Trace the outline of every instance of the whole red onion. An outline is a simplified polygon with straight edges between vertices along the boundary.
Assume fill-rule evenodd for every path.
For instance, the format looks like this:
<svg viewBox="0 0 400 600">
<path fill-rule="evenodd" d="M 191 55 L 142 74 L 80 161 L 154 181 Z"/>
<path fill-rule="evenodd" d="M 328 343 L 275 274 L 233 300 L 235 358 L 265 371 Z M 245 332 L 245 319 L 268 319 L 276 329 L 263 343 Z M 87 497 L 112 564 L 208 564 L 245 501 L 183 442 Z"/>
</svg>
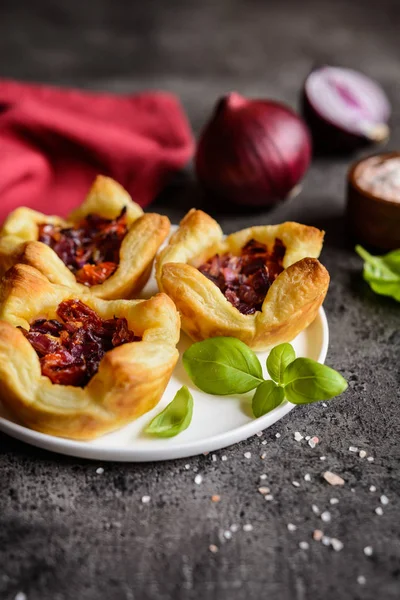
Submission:
<svg viewBox="0 0 400 600">
<path fill-rule="evenodd" d="M 312 133 L 314 150 L 320 154 L 349 151 L 367 144 L 385 141 L 390 133 L 387 124 L 391 110 L 389 102 L 382 88 L 374 81 L 362 74 L 354 70 L 336 67 L 324 66 L 313 70 L 307 78 L 304 85 L 302 103 L 302 113 Z"/>
<path fill-rule="evenodd" d="M 307 126 L 295 112 L 280 103 L 268 100 L 249 100 L 233 92 L 220 100 L 211 119 L 203 130 L 198 145 L 195 160 L 197 176 L 205 188 L 230 202 L 247 205 L 271 205 L 286 198 L 304 175 L 309 165 L 311 157 L 311 141 Z"/>
</svg>

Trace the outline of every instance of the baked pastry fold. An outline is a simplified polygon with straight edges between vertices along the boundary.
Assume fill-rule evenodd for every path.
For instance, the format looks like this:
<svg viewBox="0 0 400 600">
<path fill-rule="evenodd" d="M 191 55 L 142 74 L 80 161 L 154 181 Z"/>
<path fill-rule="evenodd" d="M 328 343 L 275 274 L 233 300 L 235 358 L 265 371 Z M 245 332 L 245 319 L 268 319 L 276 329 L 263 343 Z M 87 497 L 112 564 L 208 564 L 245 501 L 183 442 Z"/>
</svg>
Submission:
<svg viewBox="0 0 400 600">
<path fill-rule="evenodd" d="M 144 287 L 151 273 L 153 261 L 158 249 L 169 233 L 170 223 L 167 217 L 156 214 L 144 214 L 140 206 L 133 202 L 128 193 L 115 181 L 106 177 L 98 176 L 83 204 L 69 215 L 66 220 L 56 216 L 49 216 L 27 208 L 21 207 L 12 212 L 5 221 L 0 231 L 0 276 L 9 268 L 17 263 L 27 264 L 37 269 L 47 277 L 51 283 L 66 285 L 79 292 L 90 291 L 94 296 L 104 299 L 132 298 Z M 46 224 L 58 226 L 65 228 L 76 226 L 89 215 L 96 215 L 105 219 L 116 219 L 125 209 L 127 232 L 122 241 L 119 252 L 119 262 L 115 271 L 103 282 L 90 287 L 78 282 L 76 276 L 50 246 L 38 240 L 39 226 Z"/>
<path fill-rule="evenodd" d="M 156 275 L 160 291 L 167 293 L 175 303 L 181 315 L 182 328 L 195 342 L 217 336 L 229 336 L 238 338 L 255 350 L 266 350 L 280 343 L 290 341 L 313 321 L 326 295 L 329 283 L 329 273 L 317 259 L 322 248 L 324 233 L 318 229 L 292 222 L 273 225 L 251 227 L 235 233 L 224 238 L 222 231 L 217 222 L 204 212 L 192 209 L 183 219 L 178 230 L 171 238 L 167 247 L 160 252 L 156 260 Z M 217 285 L 197 269 L 217 254 L 221 256 L 228 253 L 236 257 L 252 239 L 264 245 L 271 251 L 277 240 L 283 244 L 285 251 L 282 262 L 282 269 L 270 286 L 262 303 L 262 307 L 253 314 L 242 314 L 224 295 Z"/>
<path fill-rule="evenodd" d="M 45 276 L 28 265 L 17 264 L 8 271 L 1 284 L 0 295 L 0 397 L 9 410 L 24 424 L 33 429 L 49 434 L 69 438 L 87 440 L 117 429 L 153 408 L 162 396 L 179 356 L 176 346 L 179 339 L 180 325 L 179 316 L 172 301 L 167 295 L 160 293 L 148 300 L 102 300 L 87 292 L 83 294 L 64 286 L 51 284 Z M 85 387 L 53 384 L 48 377 L 42 375 L 40 360 L 34 348 L 19 327 L 29 330 L 30 323 L 39 318 L 55 319 L 59 303 L 70 299 L 80 300 L 93 310 L 103 319 L 126 318 L 129 327 L 142 340 L 123 344 L 105 353 L 100 362 L 98 370 Z"/>
</svg>

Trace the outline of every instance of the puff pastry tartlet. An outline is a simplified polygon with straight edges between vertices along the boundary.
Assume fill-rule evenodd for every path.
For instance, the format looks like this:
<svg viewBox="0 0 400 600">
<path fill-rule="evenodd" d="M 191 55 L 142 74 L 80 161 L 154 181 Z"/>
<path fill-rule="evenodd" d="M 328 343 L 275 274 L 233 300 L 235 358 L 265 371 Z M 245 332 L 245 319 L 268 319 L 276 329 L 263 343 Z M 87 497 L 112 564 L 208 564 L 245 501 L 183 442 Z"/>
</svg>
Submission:
<svg viewBox="0 0 400 600">
<path fill-rule="evenodd" d="M 167 295 L 160 293 L 148 300 L 101 300 L 89 293 L 81 294 L 64 286 L 51 284 L 45 276 L 28 265 L 17 264 L 9 270 L 3 279 L 0 290 L 0 396 L 4 404 L 27 426 L 45 433 L 73 439 L 91 439 L 118 428 L 153 408 L 162 396 L 179 356 L 176 346 L 180 329 L 179 315 L 172 301 Z"/>
<path fill-rule="evenodd" d="M 169 233 L 170 224 L 167 217 L 156 214 L 143 214 L 142 210 L 119 184 L 110 178 L 98 175 L 84 203 L 69 215 L 66 220 L 56 216 L 49 216 L 24 207 L 18 208 L 9 215 L 0 231 L 0 275 L 17 262 L 31 265 L 43 273 L 52 283 L 67 285 L 80 293 L 87 287 L 94 296 L 104 299 L 130 298 L 140 291 L 148 280 L 157 250 Z"/>
<path fill-rule="evenodd" d="M 156 273 L 159 289 L 167 293 L 174 301 L 181 315 L 182 329 L 195 341 L 217 336 L 229 336 L 238 338 L 254 349 L 265 350 L 277 344 L 291 340 L 313 321 L 325 297 L 329 283 L 329 274 L 317 259 L 322 247 L 324 232 L 314 228 L 291 222 L 276 225 L 251 227 L 225 237 L 217 222 L 204 212 L 192 209 L 184 218 L 166 248 L 160 252 L 156 260 Z"/>
</svg>

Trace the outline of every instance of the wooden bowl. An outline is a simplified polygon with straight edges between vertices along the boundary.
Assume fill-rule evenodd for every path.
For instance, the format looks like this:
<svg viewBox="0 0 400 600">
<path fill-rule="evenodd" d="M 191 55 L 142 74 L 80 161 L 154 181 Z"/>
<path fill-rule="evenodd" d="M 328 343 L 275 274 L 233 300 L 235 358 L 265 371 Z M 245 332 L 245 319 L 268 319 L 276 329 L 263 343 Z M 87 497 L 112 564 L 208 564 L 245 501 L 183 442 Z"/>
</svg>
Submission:
<svg viewBox="0 0 400 600">
<path fill-rule="evenodd" d="M 359 179 L 357 173 L 364 162 L 376 157 L 385 160 L 389 158 L 400 158 L 400 152 L 388 152 L 366 157 L 354 163 L 349 170 L 347 178 L 347 216 L 350 227 L 356 239 L 362 243 L 386 250 L 400 248 L 400 201 L 389 200 L 365 189 L 359 185 Z"/>
</svg>

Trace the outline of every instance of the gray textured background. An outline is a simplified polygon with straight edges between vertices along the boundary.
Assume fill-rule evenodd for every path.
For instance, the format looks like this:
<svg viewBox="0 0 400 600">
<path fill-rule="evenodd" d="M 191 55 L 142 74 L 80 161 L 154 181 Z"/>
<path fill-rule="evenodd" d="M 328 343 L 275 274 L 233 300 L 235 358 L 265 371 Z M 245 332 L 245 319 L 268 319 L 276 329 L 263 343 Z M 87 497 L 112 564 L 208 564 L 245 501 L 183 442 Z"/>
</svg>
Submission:
<svg viewBox="0 0 400 600">
<path fill-rule="evenodd" d="M 226 210 L 213 211 L 228 232 L 256 222 L 278 222 L 289 217 L 325 228 L 328 234 L 322 258 L 333 279 L 325 305 L 331 329 L 328 362 L 350 380 L 349 391 L 329 404 L 300 407 L 259 437 L 217 453 L 217 463 L 209 456 L 160 464 L 124 465 L 104 464 L 105 474 L 96 474 L 99 463 L 55 456 L 0 435 L 0 599 L 11 600 L 21 591 L 31 600 L 105 600 L 256 599 L 393 600 L 400 597 L 399 440 L 399 388 L 400 312 L 395 302 L 374 296 L 360 278 L 360 265 L 343 226 L 344 184 L 348 160 L 316 161 L 307 175 L 301 196 L 269 213 L 233 214 Z M 370 1 L 319 0 L 263 2 L 170 0 L 166 2 L 76 1 L 67 2 L 2 0 L 0 7 L 0 76 L 119 91 L 163 88 L 178 93 L 197 133 L 218 96 L 233 89 L 247 95 L 271 96 L 296 106 L 301 82 L 314 62 L 342 63 L 362 70 L 381 81 L 394 105 L 390 149 L 400 147 L 400 5 L 398 0 Z M 204 205 L 190 174 L 153 205 L 177 221 L 192 204 Z M 343 541 L 344 549 L 337 553 L 310 539 L 316 527 Z M 326 467 L 341 474 L 347 482 L 342 489 L 331 488 L 319 478 Z M 314 449 L 293 440 L 293 431 L 320 436 L 321 443 Z M 257 491 L 260 474 L 264 472 L 275 499 L 268 504 Z M 221 534 L 232 524 L 252 523 L 253 532 L 240 531 L 224 542 Z M 332 511 L 332 523 L 324 524 L 311 510 L 312 503 Z M 372 464 L 347 451 L 352 444 L 376 457 Z M 391 501 L 380 518 L 374 511 L 383 491 Z M 362 551 L 367 544 L 373 546 L 374 555 L 368 559 Z M 203 485 L 194 485 L 195 472 L 203 475 Z M 298 549 L 302 539 L 311 543 L 308 551 Z M 212 542 L 220 547 L 215 556 L 207 549 Z M 144 493 L 152 496 L 150 505 L 140 503 Z M 296 532 L 287 532 L 289 521 L 299 526 Z M 211 494 L 221 495 L 219 504 L 211 503 Z M 329 498 L 336 496 L 341 502 L 329 507 Z M 356 583 L 359 575 L 366 577 L 366 585 Z M 313 478 L 309 484 L 303 480 L 307 471 Z M 252 451 L 252 459 L 244 459 L 244 451 Z M 301 482 L 299 489 L 292 486 L 292 479 Z"/>
</svg>

